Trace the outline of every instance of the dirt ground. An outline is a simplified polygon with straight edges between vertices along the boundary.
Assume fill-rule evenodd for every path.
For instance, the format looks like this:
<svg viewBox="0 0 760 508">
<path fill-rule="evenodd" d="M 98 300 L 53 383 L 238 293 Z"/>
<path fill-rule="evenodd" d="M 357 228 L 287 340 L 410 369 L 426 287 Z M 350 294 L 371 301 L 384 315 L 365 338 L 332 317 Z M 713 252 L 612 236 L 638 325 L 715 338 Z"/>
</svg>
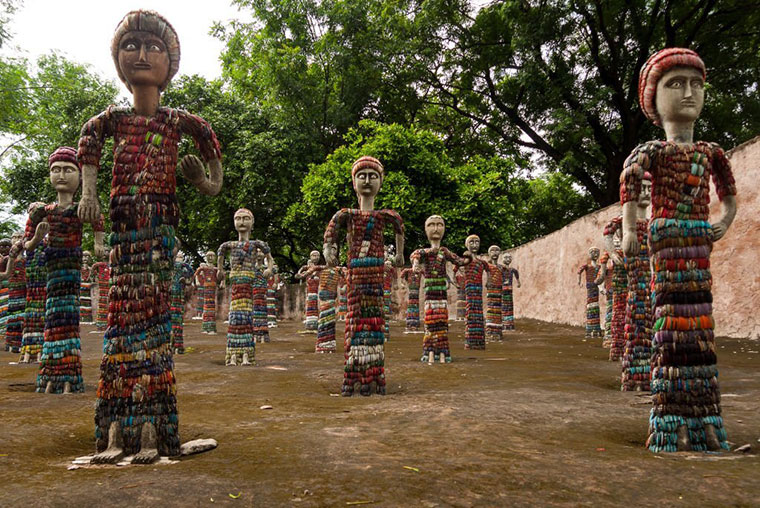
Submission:
<svg viewBox="0 0 760 508">
<path fill-rule="evenodd" d="M 73 458 L 94 452 L 94 402 L 102 339 L 88 326 L 82 326 L 85 394 L 64 396 L 33 393 L 36 367 L 15 365 L 16 355 L 0 352 L 0 469 L 3 479 L 0 494 L 1 506 L 92 506 L 105 503 L 122 506 L 207 506 L 213 504 L 248 506 L 576 506 L 581 505 L 760 506 L 759 457 L 753 454 L 653 454 L 644 449 L 649 409 L 648 397 L 619 391 L 620 364 L 610 362 L 597 341 L 583 341 L 583 329 L 518 320 L 518 331 L 481 353 L 463 350 L 463 324 L 454 322 L 450 333 L 454 363 L 430 366 L 419 363 L 422 335 L 403 335 L 401 323 L 394 323 L 386 354 L 388 396 L 338 398 L 342 376 L 342 354 L 314 354 L 315 335 L 297 334 L 301 323 L 287 322 L 272 331 L 272 343 L 257 346 L 255 368 L 223 366 L 226 324 L 215 337 L 201 334 L 199 321 L 188 321 L 185 330 L 187 354 L 176 357 L 181 440 L 211 437 L 220 442 L 217 449 L 167 465 L 67 469 Z M 731 443 L 760 448 L 760 358 L 758 342 L 718 339 L 725 423 Z"/>
</svg>

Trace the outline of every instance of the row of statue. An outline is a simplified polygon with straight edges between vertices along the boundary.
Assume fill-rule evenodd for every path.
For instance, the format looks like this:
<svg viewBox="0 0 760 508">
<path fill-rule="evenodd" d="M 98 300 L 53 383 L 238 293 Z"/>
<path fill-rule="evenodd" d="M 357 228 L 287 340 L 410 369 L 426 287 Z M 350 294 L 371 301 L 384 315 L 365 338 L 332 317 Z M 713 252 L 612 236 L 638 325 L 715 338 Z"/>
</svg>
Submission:
<svg viewBox="0 0 760 508">
<path fill-rule="evenodd" d="M 520 287 L 519 272 L 511 266 L 512 256 L 496 245 L 489 247 L 487 259 L 478 255 L 480 240 L 477 235 L 471 235 L 465 242 L 473 262 L 466 265 L 454 265 L 446 258 L 442 266 L 435 267 L 433 263 L 424 263 L 398 270 L 395 266 L 395 256 L 387 245 L 383 270 L 383 312 L 386 326 L 384 331 L 386 343 L 388 339 L 388 323 L 392 318 L 391 295 L 397 281 L 404 281 L 406 288 L 405 333 L 421 333 L 419 307 L 421 287 L 425 286 L 425 307 L 424 324 L 429 328 L 436 328 L 435 322 L 448 322 L 448 288 L 452 285 L 457 288 L 456 303 L 456 321 L 466 321 L 465 349 L 485 349 L 485 342 L 502 340 L 502 331 L 515 330 L 513 303 L 513 283 Z M 316 352 L 335 352 L 335 321 L 346 321 L 348 295 L 347 266 L 331 267 L 319 264 L 322 255 L 317 251 L 312 251 L 307 264 L 301 267 L 294 277 L 306 281 L 305 331 L 317 332 Z M 426 231 L 432 247 L 440 249 L 437 226 L 443 219 L 438 216 L 428 218 Z M 450 353 L 428 349 L 428 345 L 422 345 L 425 352 L 422 361 L 451 362 Z M 485 321 L 482 303 L 484 286 L 487 294 L 487 308 Z M 425 280 L 440 279 L 439 284 L 425 284 Z"/>
<path fill-rule="evenodd" d="M 132 106 L 108 108 L 84 124 L 77 150 L 62 147 L 50 156 L 50 176 L 58 201 L 32 209 L 23 239 L 10 247 L 10 259 L 16 259 L 20 248 L 33 252 L 45 237 L 46 299 L 39 385 L 47 392 L 82 391 L 79 329 L 83 222 L 94 225 L 97 256 L 103 227 L 96 187 L 105 141 L 113 140 L 113 165 L 111 169 L 108 310 L 95 409 L 96 463 L 112 463 L 134 454 L 133 464 L 179 454 L 179 430 L 172 342 L 172 275 L 177 247 L 175 232 L 181 214 L 176 194 L 176 169 L 203 194 L 217 195 L 223 185 L 222 152 L 211 125 L 192 113 L 160 106 L 160 95 L 179 68 L 180 48 L 176 31 L 166 19 L 152 11 L 132 11 L 119 22 L 112 40 L 111 52 L 118 75 L 132 94 Z M 705 68 L 697 54 L 687 49 L 670 48 L 654 54 L 641 69 L 640 102 L 646 116 L 665 129 L 668 139 L 639 145 L 627 160 L 621 179 L 622 245 L 628 277 L 630 310 L 626 324 L 635 351 L 640 341 L 651 341 L 651 385 L 653 399 L 648 446 L 653 451 L 721 449 L 728 447 L 720 411 L 711 304 L 709 261 L 711 244 L 722 237 L 735 215 L 735 187 L 728 161 L 718 145 L 692 141 L 693 127 L 703 104 Z M 319 307 L 319 292 L 324 292 L 323 303 L 335 297 L 340 242 L 347 241 L 344 277 L 347 285 L 343 395 L 385 393 L 384 346 L 388 331 L 384 285 L 386 266 L 384 230 L 390 226 L 395 234 L 395 268 L 404 267 L 404 223 L 396 211 L 374 209 L 386 170 L 377 158 L 359 157 L 350 170 L 359 207 L 341 209 L 330 219 L 323 236 L 324 284 L 306 305 Z M 424 277 L 425 303 L 424 359 L 446 361 L 450 358 L 446 314 L 446 262 L 460 267 L 465 281 L 468 346 L 483 347 L 482 291 L 477 290 L 486 271 L 494 282 L 492 264 L 475 256 L 480 243 L 472 236 L 461 258 L 441 245 L 446 222 L 435 214 L 424 223 L 430 246 L 411 253 L 412 273 Z M 229 363 L 251 363 L 254 353 L 251 337 L 264 332 L 253 325 L 254 287 L 261 287 L 275 267 L 267 243 L 249 238 L 254 215 L 242 208 L 234 216 L 238 240 L 222 244 L 217 255 L 217 281 L 225 280 L 224 261 L 229 254 L 231 303 L 227 354 Z M 708 180 L 712 176 L 725 209 L 719 222 L 708 223 Z M 191 136 L 200 155 L 178 158 L 178 145 L 183 135 Z M 639 213 L 649 179 L 652 183 L 652 217 L 648 221 Z M 498 301 L 497 282 L 487 283 L 487 303 Z M 486 312 L 492 334 L 497 332 L 495 311 Z M 598 275 L 586 266 L 586 279 L 594 286 Z M 647 329 L 646 308 L 650 302 L 653 325 Z M 591 302 L 595 289 L 589 286 L 589 316 L 594 318 Z M 652 285 L 648 286 L 649 255 L 653 266 Z M 73 200 L 81 180 L 81 199 Z"/>
</svg>

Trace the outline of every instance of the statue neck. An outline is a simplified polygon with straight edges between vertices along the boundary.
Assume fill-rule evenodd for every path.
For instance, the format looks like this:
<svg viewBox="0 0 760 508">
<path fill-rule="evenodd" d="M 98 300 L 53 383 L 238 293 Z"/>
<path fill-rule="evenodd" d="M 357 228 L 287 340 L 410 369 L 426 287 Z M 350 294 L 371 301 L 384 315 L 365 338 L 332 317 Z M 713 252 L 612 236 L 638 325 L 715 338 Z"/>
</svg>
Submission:
<svg viewBox="0 0 760 508">
<path fill-rule="evenodd" d="M 431 248 L 438 249 L 440 248 L 441 244 L 441 240 L 429 240 L 430 242 Z"/>
<path fill-rule="evenodd" d="M 160 100 L 160 93 L 158 87 L 152 86 L 133 86 L 133 109 L 138 116 L 151 117 L 155 116 L 159 106 Z"/>
<path fill-rule="evenodd" d="M 239 233 L 239 241 L 244 242 L 245 242 L 249 241 L 250 237 L 250 231 L 242 231 L 237 233 Z"/>
<path fill-rule="evenodd" d="M 645 219 L 647 215 L 647 213 L 648 205 L 638 205 L 637 208 L 637 219 Z"/>
<path fill-rule="evenodd" d="M 74 192 L 57 191 L 57 201 L 60 206 L 65 208 L 73 204 L 73 200 Z"/>
<path fill-rule="evenodd" d="M 374 209 L 375 196 L 364 196 L 358 195 L 359 205 L 359 209 L 362 211 L 373 211 Z"/>
<path fill-rule="evenodd" d="M 666 121 L 662 123 L 665 131 L 667 141 L 673 142 L 679 144 L 689 144 L 693 143 L 694 122 L 680 122 Z"/>
</svg>

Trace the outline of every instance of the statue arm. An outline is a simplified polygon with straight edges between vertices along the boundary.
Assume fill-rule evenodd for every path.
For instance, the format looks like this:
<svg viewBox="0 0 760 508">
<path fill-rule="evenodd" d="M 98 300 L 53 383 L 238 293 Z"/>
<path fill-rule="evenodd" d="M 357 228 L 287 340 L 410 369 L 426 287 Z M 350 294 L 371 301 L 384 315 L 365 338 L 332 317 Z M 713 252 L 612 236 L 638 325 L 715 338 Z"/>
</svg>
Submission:
<svg viewBox="0 0 760 508">
<path fill-rule="evenodd" d="M 730 163 L 721 148 L 716 145 L 713 160 L 713 182 L 716 188 L 716 192 L 721 203 L 721 216 L 712 226 L 713 241 L 720 240 L 725 234 L 730 227 L 735 217 L 737 209 L 736 198 L 736 187 Z"/>
<path fill-rule="evenodd" d="M 579 287 L 581 284 L 583 271 L 584 273 L 587 269 L 587 264 L 582 264 L 584 265 L 581 265 L 577 273 L 578 277 L 578 283 Z"/>
<path fill-rule="evenodd" d="M 275 273 L 274 264 L 274 260 L 272 256 L 271 251 L 266 253 L 267 265 L 267 269 L 263 272 L 263 276 L 267 279 L 268 279 Z"/>
<path fill-rule="evenodd" d="M 659 143 L 651 142 L 639 146 L 634 149 L 625 161 L 620 177 L 620 200 L 623 208 L 622 219 L 622 249 L 625 254 L 631 256 L 635 254 L 639 249 L 636 228 L 637 210 L 637 203 L 641 189 L 641 183 L 644 177 L 644 173 L 648 171 L 653 172 L 653 159 L 657 157 Z M 612 251 L 608 251 L 612 255 Z"/>
<path fill-rule="evenodd" d="M 395 244 L 396 248 L 395 265 L 397 267 L 403 267 L 405 263 L 404 257 L 405 235 L 405 230 L 403 220 L 399 214 L 392 210 L 386 210 L 386 214 L 390 221 L 394 229 L 395 235 Z"/>
<path fill-rule="evenodd" d="M 346 209 L 341 209 L 335 213 L 327 225 L 323 238 L 323 255 L 328 266 L 337 266 L 338 262 L 338 251 L 339 247 L 338 238 L 338 234 L 340 227 L 346 224 L 349 215 Z M 299 278 L 298 274 L 302 272 L 300 269 L 295 278 Z"/>
<path fill-rule="evenodd" d="M 519 272 L 517 269 L 513 269 L 514 278 L 516 279 L 517 283 L 517 287 L 520 288 L 521 286 Z"/>
<path fill-rule="evenodd" d="M 180 115 L 180 124 L 183 132 L 189 134 L 192 138 L 203 159 L 208 165 L 209 173 L 207 177 L 204 163 L 196 155 L 186 155 L 180 162 L 180 170 L 185 178 L 203 194 L 215 197 L 220 191 L 223 183 L 223 173 L 221 149 L 217 138 L 211 126 L 204 120 L 198 116 L 182 111 Z"/>
<path fill-rule="evenodd" d="M 112 117 L 110 108 L 104 112 L 90 119 L 82 128 L 78 145 L 77 157 L 81 165 L 81 196 L 78 207 L 78 216 L 84 222 L 95 224 L 100 216 L 100 205 L 97 194 L 97 180 L 105 137 L 110 133 L 110 121 Z"/>
</svg>

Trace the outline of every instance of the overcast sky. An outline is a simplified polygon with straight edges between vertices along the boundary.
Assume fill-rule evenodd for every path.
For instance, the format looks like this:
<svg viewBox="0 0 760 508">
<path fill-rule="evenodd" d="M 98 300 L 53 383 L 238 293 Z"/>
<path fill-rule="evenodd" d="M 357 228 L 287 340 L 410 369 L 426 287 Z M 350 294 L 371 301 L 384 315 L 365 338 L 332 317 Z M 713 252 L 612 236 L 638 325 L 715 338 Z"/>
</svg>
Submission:
<svg viewBox="0 0 760 508">
<path fill-rule="evenodd" d="M 11 17 L 10 28 L 13 37 L 8 49 L 3 49 L 3 54 L 25 56 L 33 60 L 38 56 L 56 50 L 75 62 L 90 64 L 97 73 L 108 79 L 118 80 L 110 52 L 110 42 L 116 25 L 127 12 L 140 8 L 156 10 L 170 21 L 178 33 L 182 52 L 179 74 L 200 74 L 210 79 L 221 76 L 219 56 L 223 48 L 223 43 L 209 35 L 209 29 L 215 21 L 225 22 L 241 15 L 236 7 L 231 6 L 229 0 L 163 0 L 159 2 L 148 0 L 137 1 L 131 0 L 114 1 L 110 0 L 24 0 L 23 6 Z M 242 15 L 248 18 L 247 12 Z"/>
</svg>

